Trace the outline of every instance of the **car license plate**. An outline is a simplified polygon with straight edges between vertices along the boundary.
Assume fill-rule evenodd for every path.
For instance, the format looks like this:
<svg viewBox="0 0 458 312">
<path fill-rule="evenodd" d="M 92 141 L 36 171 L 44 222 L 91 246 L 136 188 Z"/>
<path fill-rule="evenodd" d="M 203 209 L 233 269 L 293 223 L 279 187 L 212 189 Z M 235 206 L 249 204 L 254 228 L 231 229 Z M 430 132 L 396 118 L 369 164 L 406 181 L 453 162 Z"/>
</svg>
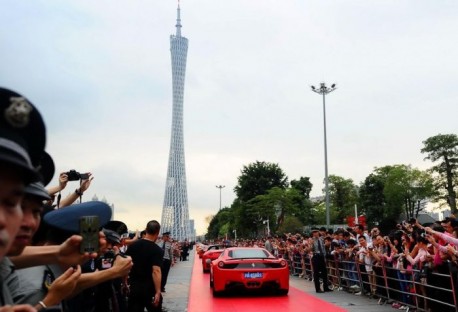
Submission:
<svg viewBox="0 0 458 312">
<path fill-rule="evenodd" d="M 247 272 L 245 273 L 244 274 L 244 278 L 249 279 L 257 278 L 261 278 L 263 277 L 263 273 L 261 272 Z"/>
</svg>

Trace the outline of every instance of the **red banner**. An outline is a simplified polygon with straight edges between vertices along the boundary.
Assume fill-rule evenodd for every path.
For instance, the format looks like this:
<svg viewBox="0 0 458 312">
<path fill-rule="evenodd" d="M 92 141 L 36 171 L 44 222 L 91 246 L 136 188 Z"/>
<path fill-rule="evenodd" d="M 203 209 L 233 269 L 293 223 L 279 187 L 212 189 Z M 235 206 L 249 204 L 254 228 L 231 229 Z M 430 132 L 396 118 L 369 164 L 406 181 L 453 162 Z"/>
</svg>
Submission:
<svg viewBox="0 0 458 312">
<path fill-rule="evenodd" d="M 347 216 L 347 222 L 348 226 L 353 227 L 356 225 L 355 221 L 355 217 L 353 216 Z M 358 224 L 360 224 L 364 226 L 366 226 L 366 218 L 363 214 L 362 216 L 358 216 Z"/>
</svg>

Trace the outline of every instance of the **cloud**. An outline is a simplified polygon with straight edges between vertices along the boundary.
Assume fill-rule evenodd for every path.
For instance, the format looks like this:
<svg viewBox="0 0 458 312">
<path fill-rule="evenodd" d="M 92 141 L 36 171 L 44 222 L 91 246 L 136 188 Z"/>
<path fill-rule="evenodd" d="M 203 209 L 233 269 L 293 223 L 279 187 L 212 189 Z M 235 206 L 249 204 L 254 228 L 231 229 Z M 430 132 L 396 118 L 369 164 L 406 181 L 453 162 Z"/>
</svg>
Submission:
<svg viewBox="0 0 458 312">
<path fill-rule="evenodd" d="M 438 5 L 427 1 L 405 2 L 393 1 L 245 1 L 241 0 L 223 1 L 196 0 L 181 2 L 183 33 L 189 40 L 184 106 L 184 136 L 190 218 L 194 218 L 199 234 L 205 231 L 205 216 L 216 213 L 219 206 L 219 191 L 214 185 L 227 185 L 222 191 L 223 206 L 228 206 L 235 197 L 233 190 L 242 167 L 257 160 L 278 163 L 290 179 L 308 176 L 314 185 L 311 195 L 320 195 L 323 187 L 324 169 L 322 98 L 308 88 L 323 81 L 338 84 L 338 89 L 326 97 L 326 107 L 329 172 L 360 182 L 377 166 L 402 163 L 424 168 L 428 166 L 420 152 L 423 140 L 439 133 L 456 133 L 456 104 L 458 93 L 453 85 L 458 71 L 456 38 L 458 30 L 455 12 L 458 5 L 452 1 Z M 169 35 L 175 33 L 176 1 L 35 1 L 28 3 L 6 0 L 3 4 L 0 17 L 6 27 L 1 27 L 0 84 L 25 94 L 42 112 L 48 127 L 48 150 L 53 156 L 58 170 L 76 169 L 93 171 L 95 179 L 88 195 L 96 194 L 115 204 L 116 216 L 126 220 L 130 228 L 143 228 L 146 221 L 153 218 L 160 220 L 168 158 L 172 110 L 172 97 Z"/>
</svg>

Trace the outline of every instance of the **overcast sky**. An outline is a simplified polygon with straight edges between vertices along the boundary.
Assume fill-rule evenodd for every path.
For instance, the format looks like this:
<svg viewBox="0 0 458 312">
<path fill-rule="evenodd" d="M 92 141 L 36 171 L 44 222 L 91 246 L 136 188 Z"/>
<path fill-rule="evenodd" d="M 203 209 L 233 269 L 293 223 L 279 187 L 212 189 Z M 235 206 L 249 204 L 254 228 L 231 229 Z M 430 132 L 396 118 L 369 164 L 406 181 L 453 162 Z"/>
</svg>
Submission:
<svg viewBox="0 0 458 312">
<path fill-rule="evenodd" d="M 337 83 L 338 89 L 326 97 L 329 173 L 353 179 L 358 184 L 377 167 L 401 163 L 424 169 L 431 166 L 420 152 L 423 140 L 440 133 L 458 133 L 458 73 L 458 2 L 451 0 L 339 0 L 262 0 L 182 0 L 181 5 L 182 35 L 189 39 L 184 105 L 184 135 L 190 219 L 195 219 L 198 235 L 206 231 L 205 217 L 216 213 L 219 207 L 219 190 L 214 186 L 222 184 L 222 205 L 229 206 L 235 197 L 233 190 L 244 165 L 259 161 L 278 163 L 290 180 L 305 176 L 310 177 L 313 184 L 312 196 L 322 195 L 324 172 L 323 113 L 322 97 L 310 91 L 310 84 Z M 171 131 L 172 107 L 172 84 L 169 36 L 175 32 L 177 2 L 172 0 L 40 0 L 29 1 L 3 0 L 0 12 L 0 85 L 15 90 L 27 97 L 39 108 L 47 124 L 47 150 L 53 156 L 58 172 L 74 169 L 93 172 L 95 179 L 84 200 L 96 195 L 115 204 L 115 218 L 126 222 L 130 229 L 143 229 L 148 220 L 161 219 Z M 67 195 L 77 187 L 74 181 L 62 194 Z"/>
</svg>

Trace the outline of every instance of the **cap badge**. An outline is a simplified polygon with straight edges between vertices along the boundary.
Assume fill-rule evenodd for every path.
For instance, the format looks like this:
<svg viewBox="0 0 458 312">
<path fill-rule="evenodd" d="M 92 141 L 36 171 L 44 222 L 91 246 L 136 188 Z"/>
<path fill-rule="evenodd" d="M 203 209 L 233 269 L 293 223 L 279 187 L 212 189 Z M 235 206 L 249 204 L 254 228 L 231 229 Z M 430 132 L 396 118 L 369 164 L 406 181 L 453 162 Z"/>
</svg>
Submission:
<svg viewBox="0 0 458 312">
<path fill-rule="evenodd" d="M 4 117 L 12 127 L 19 128 L 23 128 L 27 126 L 29 122 L 30 113 L 33 109 L 32 105 L 28 103 L 26 99 L 22 97 L 10 97 L 10 106 L 5 110 Z"/>
</svg>

